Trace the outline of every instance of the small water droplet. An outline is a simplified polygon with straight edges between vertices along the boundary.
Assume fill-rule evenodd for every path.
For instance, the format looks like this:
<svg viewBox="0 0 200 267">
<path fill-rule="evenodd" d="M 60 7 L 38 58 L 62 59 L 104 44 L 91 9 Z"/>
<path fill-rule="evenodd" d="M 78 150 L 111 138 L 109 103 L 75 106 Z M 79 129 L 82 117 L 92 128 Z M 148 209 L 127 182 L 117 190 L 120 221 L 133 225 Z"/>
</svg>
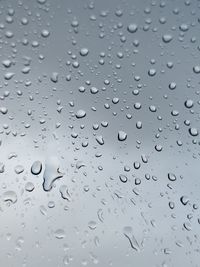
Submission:
<svg viewBox="0 0 200 267">
<path fill-rule="evenodd" d="M 118 140 L 121 141 L 125 141 L 127 138 L 127 134 L 123 131 L 119 131 L 118 134 Z"/>
<path fill-rule="evenodd" d="M 129 24 L 127 28 L 128 32 L 133 33 L 135 33 L 138 29 L 138 28 L 137 24 L 133 23 Z"/>
<path fill-rule="evenodd" d="M 84 118 L 86 116 L 86 112 L 85 111 L 80 109 L 81 110 L 78 110 L 76 114 L 76 118 L 81 119 L 79 118 Z"/>
</svg>

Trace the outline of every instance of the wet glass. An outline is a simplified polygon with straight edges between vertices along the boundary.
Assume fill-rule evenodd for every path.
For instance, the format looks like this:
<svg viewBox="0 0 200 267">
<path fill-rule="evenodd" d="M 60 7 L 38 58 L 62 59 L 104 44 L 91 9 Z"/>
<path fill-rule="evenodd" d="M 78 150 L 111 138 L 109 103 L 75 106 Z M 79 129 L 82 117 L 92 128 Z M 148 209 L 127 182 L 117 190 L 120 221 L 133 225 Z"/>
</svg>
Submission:
<svg viewBox="0 0 200 267">
<path fill-rule="evenodd" d="M 200 134 L 200 1 L 196 0 L 85 0 L 1 0 L 0 5 L 0 195 L 0 266 L 5 267 L 55 267 L 99 266 L 131 267 L 135 266 L 146 267 L 200 267 L 200 214 L 199 209 L 200 193 Z"/>
</svg>

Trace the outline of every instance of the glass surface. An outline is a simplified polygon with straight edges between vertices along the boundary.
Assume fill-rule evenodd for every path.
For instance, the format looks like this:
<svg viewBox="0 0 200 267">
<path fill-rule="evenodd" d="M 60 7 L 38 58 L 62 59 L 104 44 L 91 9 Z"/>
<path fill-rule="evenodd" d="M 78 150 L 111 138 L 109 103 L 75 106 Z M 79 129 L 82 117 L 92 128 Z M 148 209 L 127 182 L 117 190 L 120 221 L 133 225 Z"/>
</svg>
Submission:
<svg viewBox="0 0 200 267">
<path fill-rule="evenodd" d="M 200 267 L 200 138 L 200 0 L 95 0 L 0 0 L 0 192 L 0 267 L 77 267 L 81 266 L 118 267 L 178 267 Z"/>
</svg>

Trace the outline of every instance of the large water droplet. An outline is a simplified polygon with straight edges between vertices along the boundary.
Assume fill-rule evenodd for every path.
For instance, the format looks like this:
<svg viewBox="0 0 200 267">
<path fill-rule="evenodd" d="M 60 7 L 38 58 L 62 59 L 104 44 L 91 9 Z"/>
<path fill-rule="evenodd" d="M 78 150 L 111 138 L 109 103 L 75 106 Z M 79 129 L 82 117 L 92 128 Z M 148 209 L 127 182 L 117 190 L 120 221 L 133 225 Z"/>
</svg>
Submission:
<svg viewBox="0 0 200 267">
<path fill-rule="evenodd" d="M 52 157 L 46 162 L 45 166 L 45 170 L 43 176 L 43 189 L 46 191 L 50 191 L 52 188 L 54 183 L 57 179 L 62 178 L 64 174 L 60 172 L 58 160 L 56 158 Z"/>
</svg>

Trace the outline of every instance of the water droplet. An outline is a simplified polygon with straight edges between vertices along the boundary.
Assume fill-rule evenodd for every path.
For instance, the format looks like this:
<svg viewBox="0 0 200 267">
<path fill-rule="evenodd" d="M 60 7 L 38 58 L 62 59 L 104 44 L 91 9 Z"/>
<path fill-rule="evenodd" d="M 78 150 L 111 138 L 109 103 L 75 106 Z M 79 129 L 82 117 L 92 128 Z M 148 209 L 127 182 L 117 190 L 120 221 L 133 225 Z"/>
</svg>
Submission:
<svg viewBox="0 0 200 267">
<path fill-rule="evenodd" d="M 127 178 L 126 176 L 121 174 L 120 176 L 119 174 L 120 181 L 124 183 L 126 183 L 128 179 Z"/>
<path fill-rule="evenodd" d="M 127 134 L 123 131 L 119 131 L 118 134 L 118 140 L 121 141 L 125 141 L 127 138 Z"/>
<path fill-rule="evenodd" d="M 197 129 L 195 128 L 189 128 L 189 132 L 191 136 L 198 136 L 199 133 Z"/>
<path fill-rule="evenodd" d="M 18 174 L 22 173 L 24 171 L 24 167 L 21 165 L 17 165 L 15 168 L 15 173 Z"/>
<path fill-rule="evenodd" d="M 42 163 L 40 161 L 36 161 L 32 164 L 31 169 L 31 173 L 35 175 L 41 174 L 40 173 L 42 170 Z"/>
<path fill-rule="evenodd" d="M 54 236 L 58 239 L 61 239 L 65 238 L 65 231 L 62 229 L 58 229 L 54 232 Z"/>
<path fill-rule="evenodd" d="M 184 103 L 186 108 L 192 108 L 193 106 L 193 101 L 190 99 L 189 99 L 184 102 L 186 103 Z"/>
<path fill-rule="evenodd" d="M 172 90 L 176 89 L 176 83 L 175 82 L 171 82 L 169 85 L 169 89 Z"/>
<path fill-rule="evenodd" d="M 8 109 L 5 107 L 0 107 L 0 112 L 4 115 L 8 113 Z"/>
<path fill-rule="evenodd" d="M 78 161 L 76 164 L 76 168 L 79 169 L 85 166 L 84 162 L 82 161 Z"/>
<path fill-rule="evenodd" d="M 104 140 L 102 136 L 100 136 L 102 135 L 98 136 L 97 135 L 96 140 L 100 145 L 104 145 Z"/>
<path fill-rule="evenodd" d="M 127 28 L 128 32 L 133 33 L 135 33 L 138 29 L 138 28 L 137 24 L 133 23 L 129 24 Z"/>
<path fill-rule="evenodd" d="M 80 109 L 81 110 L 78 110 L 76 114 L 76 118 L 81 119 L 79 118 L 84 118 L 86 116 L 86 112 L 85 111 Z"/>
<path fill-rule="evenodd" d="M 132 249 L 133 249 L 138 252 L 140 251 L 140 248 L 138 242 L 133 234 L 133 230 L 131 226 L 127 226 L 123 228 L 123 232 L 126 238 L 128 239 Z"/>
<path fill-rule="evenodd" d="M 168 179 L 171 181 L 175 181 L 176 179 L 176 178 L 175 174 L 171 173 L 168 173 Z"/>
<path fill-rule="evenodd" d="M 156 145 L 155 148 L 157 152 L 161 152 L 163 148 L 161 145 Z"/>
<path fill-rule="evenodd" d="M 151 77 L 155 76 L 156 74 L 156 70 L 155 69 L 151 69 L 148 71 L 148 75 Z"/>
<path fill-rule="evenodd" d="M 13 204 L 17 202 L 17 194 L 13 191 L 7 191 L 3 193 L 3 199 L 4 201 L 10 203 L 8 204 Z"/>
<path fill-rule="evenodd" d="M 62 178 L 64 174 L 60 172 L 58 160 L 56 158 L 52 157 L 46 162 L 45 166 L 45 170 L 43 176 L 43 187 L 44 191 L 50 191 L 52 188 L 54 183 L 57 179 Z"/>
<path fill-rule="evenodd" d="M 95 87 L 91 87 L 90 91 L 92 94 L 96 94 L 100 91 Z"/>
<path fill-rule="evenodd" d="M 68 187 L 66 185 L 62 185 L 59 190 L 62 198 L 67 200 L 70 201 L 71 199 L 70 192 L 69 194 Z"/>
<path fill-rule="evenodd" d="M 193 71 L 195 74 L 199 74 L 200 72 L 200 66 L 198 65 L 193 67 Z"/>
<path fill-rule="evenodd" d="M 182 196 L 180 199 L 180 200 L 183 205 L 187 205 L 189 202 L 189 198 L 186 196 Z"/>
<path fill-rule="evenodd" d="M 48 30 L 44 29 L 43 31 L 42 29 L 41 36 L 45 38 L 49 37 L 50 33 Z"/>
<path fill-rule="evenodd" d="M 80 55 L 83 56 L 87 56 L 89 52 L 90 51 L 86 48 L 82 48 L 80 51 Z"/>
<path fill-rule="evenodd" d="M 180 25 L 179 28 L 180 30 L 184 32 L 188 31 L 189 28 L 187 24 L 184 23 Z"/>
<path fill-rule="evenodd" d="M 35 188 L 33 183 L 31 182 L 27 182 L 25 185 L 25 190 L 29 192 L 32 192 L 34 189 Z"/>
<path fill-rule="evenodd" d="M 164 43 L 168 43 L 172 41 L 173 37 L 173 36 L 169 34 L 164 34 L 166 35 L 163 35 L 162 39 Z"/>
<path fill-rule="evenodd" d="M 58 81 L 58 73 L 57 72 L 53 72 L 50 78 L 52 82 L 57 83 Z"/>
<path fill-rule="evenodd" d="M 97 226 L 97 223 L 94 221 L 89 221 L 88 226 L 91 230 L 95 230 Z"/>
<path fill-rule="evenodd" d="M 5 166 L 1 161 L 0 163 L 0 173 L 3 173 L 5 170 Z"/>
</svg>

